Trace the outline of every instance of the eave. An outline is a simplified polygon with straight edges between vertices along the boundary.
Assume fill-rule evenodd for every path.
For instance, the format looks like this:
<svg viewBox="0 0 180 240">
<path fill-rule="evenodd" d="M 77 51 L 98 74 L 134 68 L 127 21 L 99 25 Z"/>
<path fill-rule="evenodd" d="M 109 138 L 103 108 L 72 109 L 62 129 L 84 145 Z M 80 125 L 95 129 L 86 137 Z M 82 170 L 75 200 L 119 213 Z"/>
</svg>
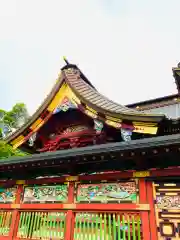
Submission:
<svg viewBox="0 0 180 240">
<path fill-rule="evenodd" d="M 21 172 L 21 178 L 29 178 L 46 175 L 78 174 L 85 172 L 88 173 L 103 171 L 123 170 L 145 170 L 158 166 L 156 167 L 164 168 L 170 166 L 179 166 L 180 148 L 180 133 L 175 135 L 171 135 L 139 140 L 134 140 L 128 143 L 124 142 L 118 143 L 107 144 L 96 146 L 51 152 L 18 158 L 11 158 L 0 162 L 0 178 L 17 178 Z"/>
<path fill-rule="evenodd" d="M 180 96 L 179 98 L 180 88 L 180 70 L 179 65 L 178 67 L 172 68 L 173 76 L 175 80 L 176 86 L 178 91 L 179 92 L 171 95 L 160 97 L 153 99 L 143 101 L 130 104 L 126 105 L 126 107 L 131 108 L 135 108 L 140 111 L 145 110 L 162 107 L 175 104 L 180 102 Z"/>
<path fill-rule="evenodd" d="M 136 121 L 149 122 L 159 123 L 165 116 L 161 114 L 146 114 L 130 108 L 124 106 L 116 103 L 110 100 L 101 94 L 84 81 L 81 77 L 81 73 L 80 73 L 79 69 L 73 68 L 68 68 L 68 66 L 67 66 L 63 68 L 66 80 L 76 95 L 82 102 L 84 104 L 96 111 L 98 113 L 119 119 L 124 120 Z"/>
<path fill-rule="evenodd" d="M 59 75 L 54 86 L 52 90 L 37 110 L 23 126 L 16 131 L 11 135 L 9 136 L 5 139 L 6 142 L 10 142 L 21 134 L 37 120 L 39 116 L 43 114 L 44 110 L 45 112 L 48 106 L 52 101 L 54 97 L 58 91 L 62 84 L 63 79 L 62 76 L 63 75 Z M 51 116 L 50 114 L 49 118 Z"/>
<path fill-rule="evenodd" d="M 176 104 L 180 103 L 180 101 L 179 94 L 174 94 L 172 95 L 166 96 L 159 98 L 149 100 L 135 103 L 127 105 L 125 105 L 129 108 L 134 108 L 139 111 L 143 111 L 151 109 L 159 108 Z"/>
</svg>

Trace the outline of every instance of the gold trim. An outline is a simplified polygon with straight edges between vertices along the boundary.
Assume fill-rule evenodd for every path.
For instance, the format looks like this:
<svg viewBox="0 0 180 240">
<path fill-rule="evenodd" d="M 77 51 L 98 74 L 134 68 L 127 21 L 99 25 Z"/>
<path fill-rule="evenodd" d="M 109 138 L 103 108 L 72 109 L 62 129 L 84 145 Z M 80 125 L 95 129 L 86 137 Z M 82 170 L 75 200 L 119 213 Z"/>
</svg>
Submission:
<svg viewBox="0 0 180 240">
<path fill-rule="evenodd" d="M 11 204 L 11 208 L 14 209 L 19 209 L 20 208 L 20 204 Z"/>
<path fill-rule="evenodd" d="M 148 171 L 135 171 L 137 172 L 133 172 L 133 177 L 139 178 L 144 177 L 149 177 L 150 176 L 150 172 Z"/>
<path fill-rule="evenodd" d="M 156 134 L 158 129 L 158 127 L 151 126 L 153 127 L 148 126 L 134 125 L 135 130 L 134 128 L 133 132 L 143 133 L 152 134 Z"/>
<path fill-rule="evenodd" d="M 92 108 L 87 105 L 86 106 L 86 110 L 87 110 L 96 115 L 98 114 L 98 112 Z"/>
<path fill-rule="evenodd" d="M 79 176 L 69 176 L 64 179 L 68 182 L 74 182 L 79 180 Z"/>
<path fill-rule="evenodd" d="M 64 182 L 64 184 L 69 186 L 69 182 Z"/>
<path fill-rule="evenodd" d="M 137 210 L 141 210 L 148 211 L 150 210 L 150 208 L 149 204 L 137 204 L 136 207 Z"/>
<path fill-rule="evenodd" d="M 115 118 L 108 115 L 105 116 L 106 120 L 109 120 L 114 122 L 121 123 L 122 121 L 123 120 L 119 118 Z"/>
<path fill-rule="evenodd" d="M 180 209 L 168 209 L 168 213 L 180 213 Z"/>
<path fill-rule="evenodd" d="M 154 187 L 158 187 L 160 185 L 158 184 L 154 184 Z"/>
<path fill-rule="evenodd" d="M 16 180 L 16 184 L 19 185 L 24 185 L 25 184 L 25 180 Z"/>
<path fill-rule="evenodd" d="M 122 125 L 121 122 L 115 122 L 107 119 L 105 122 L 106 124 L 118 129 L 121 128 Z"/>
<path fill-rule="evenodd" d="M 159 187 L 158 192 L 175 192 L 173 191 L 177 192 L 175 191 L 179 192 L 180 190 L 180 188 L 160 188 Z"/>
<path fill-rule="evenodd" d="M 167 196 L 177 196 L 178 194 L 179 193 L 167 192 L 164 194 Z"/>
<path fill-rule="evenodd" d="M 176 186 L 176 184 L 174 183 L 164 183 L 164 186 Z M 158 184 L 158 186 L 159 186 L 159 185 Z"/>
<path fill-rule="evenodd" d="M 33 131 L 38 128 L 39 125 L 42 124 L 43 120 L 40 116 L 30 127 L 31 130 Z"/>
<path fill-rule="evenodd" d="M 76 204 L 63 204 L 63 209 L 76 209 Z"/>
<path fill-rule="evenodd" d="M 139 122 L 133 121 L 133 125 L 139 126 L 140 128 L 140 126 L 147 127 L 157 127 L 157 123 L 145 122 Z"/>
<path fill-rule="evenodd" d="M 88 110 L 87 108 L 84 112 L 86 112 L 84 113 L 91 117 L 96 119 L 97 118 L 97 114 Z"/>
<path fill-rule="evenodd" d="M 23 140 L 24 140 L 25 137 L 22 135 L 20 135 L 14 139 L 10 142 L 11 145 L 15 145 L 19 142 Z"/>
</svg>

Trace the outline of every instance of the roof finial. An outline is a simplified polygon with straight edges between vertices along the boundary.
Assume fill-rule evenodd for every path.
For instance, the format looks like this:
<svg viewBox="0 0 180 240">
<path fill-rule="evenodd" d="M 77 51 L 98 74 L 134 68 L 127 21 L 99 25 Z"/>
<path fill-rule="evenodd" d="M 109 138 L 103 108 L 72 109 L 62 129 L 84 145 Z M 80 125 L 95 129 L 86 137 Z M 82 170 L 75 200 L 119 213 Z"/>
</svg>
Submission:
<svg viewBox="0 0 180 240">
<path fill-rule="evenodd" d="M 69 63 L 65 56 L 63 56 L 63 59 L 68 66 Z"/>
</svg>

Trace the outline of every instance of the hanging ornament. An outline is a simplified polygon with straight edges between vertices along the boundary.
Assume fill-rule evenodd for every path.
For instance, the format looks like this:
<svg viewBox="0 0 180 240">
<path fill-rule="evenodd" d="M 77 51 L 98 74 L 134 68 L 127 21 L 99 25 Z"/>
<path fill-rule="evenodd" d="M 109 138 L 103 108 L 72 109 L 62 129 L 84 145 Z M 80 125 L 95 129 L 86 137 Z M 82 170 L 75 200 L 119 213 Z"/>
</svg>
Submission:
<svg viewBox="0 0 180 240">
<path fill-rule="evenodd" d="M 37 133 L 35 133 L 31 135 L 29 139 L 29 146 L 33 147 L 31 146 L 33 146 L 36 139 Z"/>
<path fill-rule="evenodd" d="M 66 96 L 63 100 L 54 111 L 53 114 L 55 114 L 61 111 L 65 112 L 69 110 L 71 107 L 73 109 L 77 107 L 71 102 L 71 100 L 67 97 Z"/>
<path fill-rule="evenodd" d="M 102 122 L 97 120 L 98 119 L 94 119 L 94 128 L 96 131 L 96 133 L 101 133 L 101 132 L 103 128 L 103 123 Z"/>
<path fill-rule="evenodd" d="M 128 129 L 121 128 L 121 135 L 122 139 L 126 142 L 131 141 L 132 131 Z"/>
</svg>

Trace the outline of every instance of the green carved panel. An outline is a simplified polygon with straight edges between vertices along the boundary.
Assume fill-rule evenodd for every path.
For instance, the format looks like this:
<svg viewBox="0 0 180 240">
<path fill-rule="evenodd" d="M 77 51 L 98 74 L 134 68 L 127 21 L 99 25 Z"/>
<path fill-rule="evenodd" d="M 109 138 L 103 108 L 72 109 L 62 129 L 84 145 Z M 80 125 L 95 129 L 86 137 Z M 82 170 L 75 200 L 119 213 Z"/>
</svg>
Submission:
<svg viewBox="0 0 180 240">
<path fill-rule="evenodd" d="M 90 184 L 79 184 L 77 188 L 77 196 L 76 198 L 77 202 L 100 202 L 104 203 L 117 202 L 126 202 L 130 203 L 135 202 L 137 201 L 137 197 L 136 186 L 135 182 L 121 182 L 117 183 L 110 183 Z"/>
<path fill-rule="evenodd" d="M 15 187 L 11 188 L 4 188 L 0 187 L 0 203 L 12 203 L 14 202 L 16 197 L 16 193 L 17 189 Z"/>
<path fill-rule="evenodd" d="M 46 186 L 39 186 L 25 187 L 24 194 L 23 202 L 66 202 L 68 197 L 68 186 L 66 185 L 53 185 L 49 186 L 45 185 Z"/>
</svg>

